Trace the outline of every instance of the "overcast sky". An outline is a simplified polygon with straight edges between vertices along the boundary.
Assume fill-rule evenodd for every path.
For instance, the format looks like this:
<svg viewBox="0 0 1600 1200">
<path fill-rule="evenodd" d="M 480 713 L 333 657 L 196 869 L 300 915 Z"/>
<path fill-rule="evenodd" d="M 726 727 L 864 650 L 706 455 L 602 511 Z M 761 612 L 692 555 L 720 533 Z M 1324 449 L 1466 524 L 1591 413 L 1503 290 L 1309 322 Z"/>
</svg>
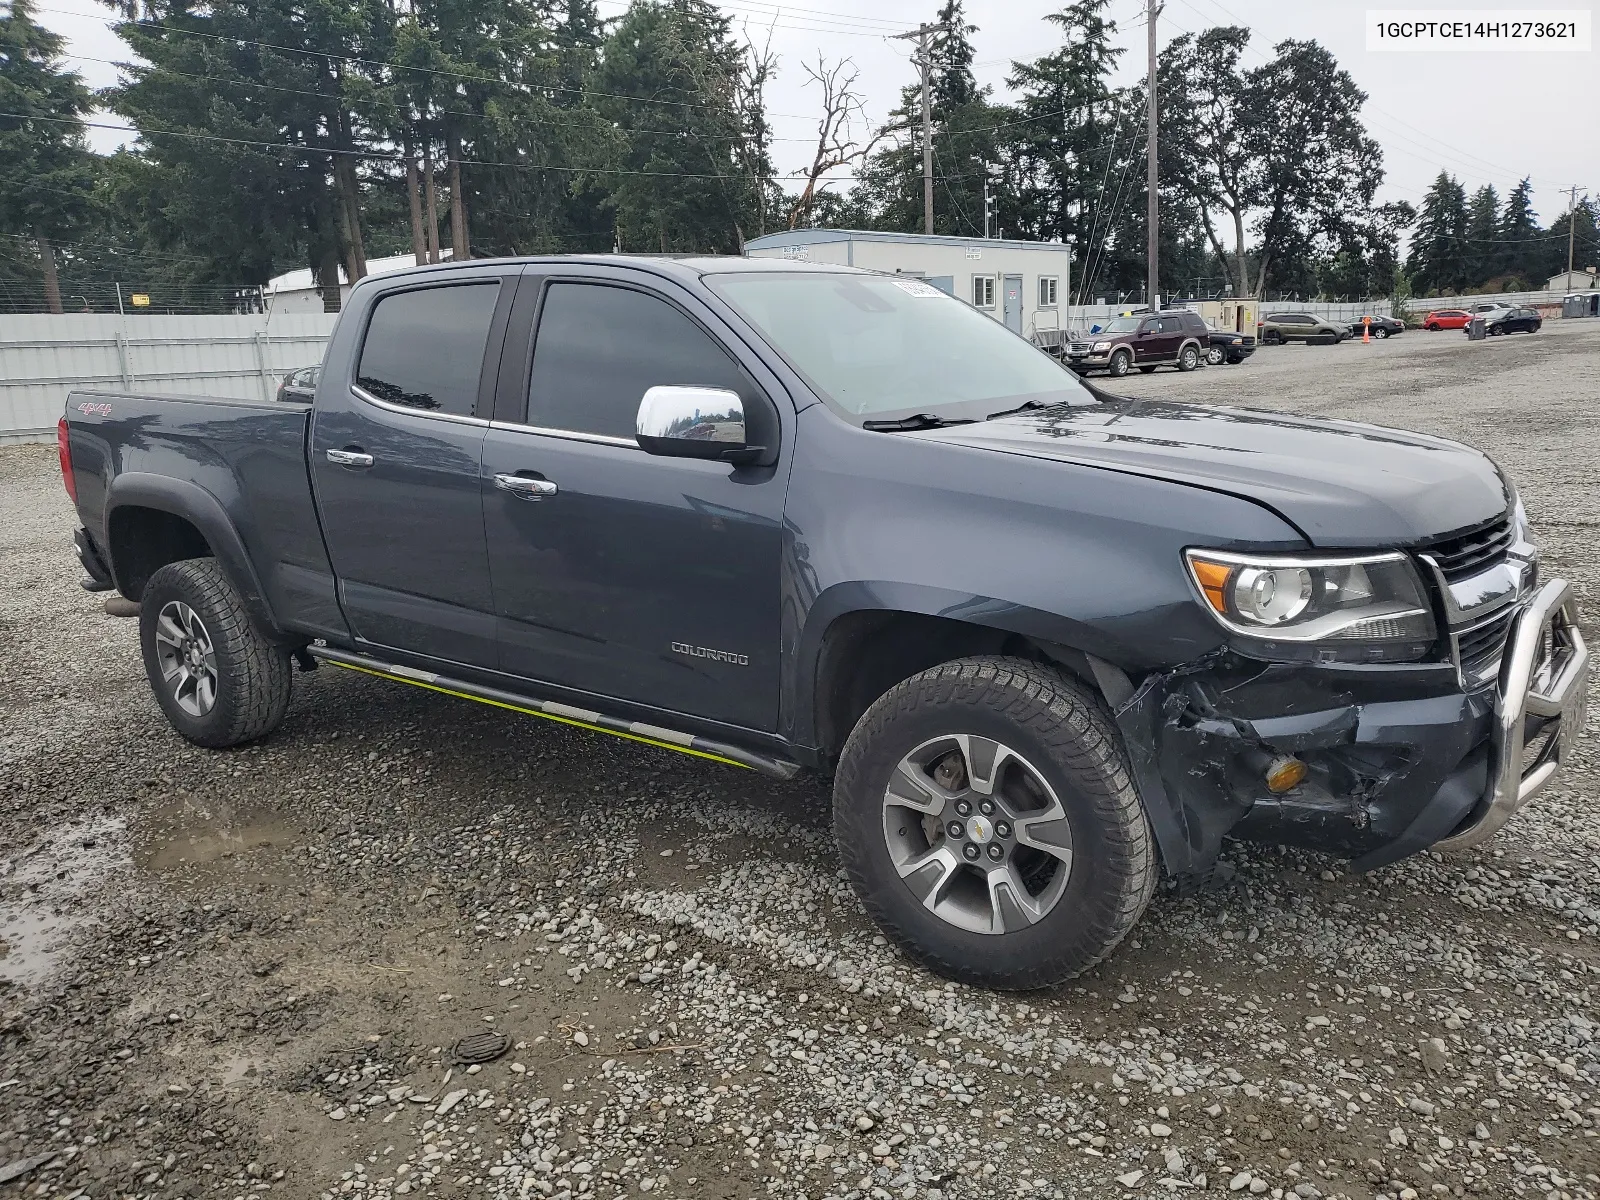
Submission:
<svg viewBox="0 0 1600 1200">
<path fill-rule="evenodd" d="M 1284 38 L 1314 39 L 1328 47 L 1369 96 L 1364 112 L 1372 134 L 1383 148 L 1386 180 L 1379 199 L 1406 199 L 1416 204 L 1441 167 L 1453 173 L 1470 189 L 1491 182 L 1503 195 L 1525 174 L 1532 178 L 1538 215 L 1545 225 L 1567 208 L 1561 190 L 1574 184 L 1600 196 L 1600 63 L 1595 50 L 1585 53 L 1368 53 L 1364 20 L 1370 6 L 1357 0 L 1167 0 L 1157 26 L 1161 40 L 1220 24 L 1242 24 L 1253 30 L 1247 65 L 1257 65 Z M 721 5 L 760 42 L 769 35 L 780 69 L 769 91 L 779 168 L 793 172 L 809 162 L 818 99 L 801 66 L 821 54 L 831 60 L 847 56 L 861 69 L 860 85 L 873 121 L 881 121 L 914 76 L 910 44 L 891 35 L 936 16 L 940 0 L 808 0 L 796 7 L 767 0 L 729 0 Z M 977 78 L 1003 100 L 1011 61 L 1043 55 L 1060 41 L 1044 15 L 1063 6 L 1048 0 L 967 0 L 968 18 L 979 27 L 974 39 Z M 106 10 L 89 0 L 39 0 L 39 20 L 67 36 L 75 64 L 93 87 L 115 82 L 116 69 L 101 60 L 125 60 L 128 51 L 104 24 Z M 1144 68 L 1143 0 L 1114 0 L 1107 12 L 1121 28 L 1122 81 L 1132 81 Z M 1426 0 L 1390 0 L 1394 7 L 1500 10 L 1546 8 L 1587 11 L 1593 26 L 1596 0 L 1452 0 L 1448 6 Z M 95 146 L 106 150 L 122 140 L 117 133 L 98 131 Z M 614 16 L 626 7 L 626 0 L 600 0 L 602 15 Z"/>
</svg>

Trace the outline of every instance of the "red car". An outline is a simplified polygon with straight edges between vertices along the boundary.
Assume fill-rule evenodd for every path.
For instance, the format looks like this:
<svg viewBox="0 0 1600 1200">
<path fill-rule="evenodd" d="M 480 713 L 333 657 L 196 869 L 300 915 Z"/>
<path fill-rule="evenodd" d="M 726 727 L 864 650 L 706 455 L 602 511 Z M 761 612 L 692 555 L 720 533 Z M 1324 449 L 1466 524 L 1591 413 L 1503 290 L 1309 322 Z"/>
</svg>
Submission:
<svg viewBox="0 0 1600 1200">
<path fill-rule="evenodd" d="M 1429 311 L 1423 323 L 1424 330 L 1437 331 L 1443 329 L 1463 329 L 1471 319 L 1472 315 L 1463 309 Z"/>
</svg>

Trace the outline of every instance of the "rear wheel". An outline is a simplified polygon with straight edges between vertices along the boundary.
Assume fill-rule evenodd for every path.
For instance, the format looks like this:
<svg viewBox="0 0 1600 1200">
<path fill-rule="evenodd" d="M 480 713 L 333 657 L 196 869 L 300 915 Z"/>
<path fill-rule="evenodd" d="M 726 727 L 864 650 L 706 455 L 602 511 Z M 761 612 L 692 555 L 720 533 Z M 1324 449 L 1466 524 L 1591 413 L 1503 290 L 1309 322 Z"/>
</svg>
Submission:
<svg viewBox="0 0 1600 1200">
<path fill-rule="evenodd" d="M 1387 339 L 1390 335 L 1388 329 L 1380 326 L 1372 331 L 1372 336 L 1380 340 Z"/>
<path fill-rule="evenodd" d="M 834 824 L 843 866 L 871 916 L 908 954 L 935 971 L 962 982 L 1007 989 L 1044 987 L 1078 975 L 1108 954 L 1133 927 L 1153 892 L 1157 870 L 1154 848 L 1119 735 L 1099 699 L 1080 683 L 1058 672 L 1024 660 L 983 656 L 943 664 L 904 681 L 874 703 L 852 731 L 834 779 Z"/>
<path fill-rule="evenodd" d="M 1213 366 L 1222 365 L 1227 359 L 1227 355 L 1224 347 L 1217 345 L 1213 345 L 1208 348 L 1206 356 L 1207 364 Z"/>
<path fill-rule="evenodd" d="M 289 702 L 292 678 L 289 653 L 266 640 L 252 622 L 245 607 L 213 558 L 202 558 L 167 564 L 151 577 L 140 600 L 141 643 L 147 675 L 158 702 L 172 726 L 188 740 L 212 748 L 231 746 L 264 736 L 280 724 Z"/>
<path fill-rule="evenodd" d="M 1120 350 L 1113 353 L 1108 364 L 1108 372 L 1110 376 L 1118 378 L 1124 377 L 1128 373 L 1131 363 L 1131 355 L 1126 351 Z"/>
<path fill-rule="evenodd" d="M 1199 349 L 1194 345 L 1190 344 L 1183 347 L 1178 358 L 1177 367 L 1180 372 L 1192 372 L 1199 366 L 1200 360 Z"/>
</svg>

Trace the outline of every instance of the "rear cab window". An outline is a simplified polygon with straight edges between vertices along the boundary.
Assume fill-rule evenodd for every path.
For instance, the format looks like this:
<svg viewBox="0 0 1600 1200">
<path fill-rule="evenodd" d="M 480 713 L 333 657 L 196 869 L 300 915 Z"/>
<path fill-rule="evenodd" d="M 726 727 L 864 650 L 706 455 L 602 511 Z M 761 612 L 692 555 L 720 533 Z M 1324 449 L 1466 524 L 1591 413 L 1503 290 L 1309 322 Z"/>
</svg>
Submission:
<svg viewBox="0 0 1600 1200">
<path fill-rule="evenodd" d="M 475 282 L 393 292 L 378 298 L 369 320 L 356 373 L 356 386 L 369 397 L 385 403 L 449 416 L 472 416 L 477 402 L 481 371 L 500 288 L 499 282 Z"/>
</svg>

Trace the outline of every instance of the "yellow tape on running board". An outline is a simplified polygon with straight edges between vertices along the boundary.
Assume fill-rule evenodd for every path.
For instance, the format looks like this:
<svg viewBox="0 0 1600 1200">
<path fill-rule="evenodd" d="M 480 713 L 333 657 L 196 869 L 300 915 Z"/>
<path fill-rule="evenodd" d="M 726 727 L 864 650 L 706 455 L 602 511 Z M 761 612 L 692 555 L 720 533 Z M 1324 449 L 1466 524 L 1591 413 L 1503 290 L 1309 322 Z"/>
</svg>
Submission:
<svg viewBox="0 0 1600 1200">
<path fill-rule="evenodd" d="M 710 752 L 682 746 L 549 713 L 537 709 L 484 697 L 412 678 L 340 661 L 332 658 L 321 658 L 321 662 L 387 680 L 404 683 L 438 693 L 524 714 L 664 749 L 745 769 L 757 769 L 751 765 Z"/>
</svg>

